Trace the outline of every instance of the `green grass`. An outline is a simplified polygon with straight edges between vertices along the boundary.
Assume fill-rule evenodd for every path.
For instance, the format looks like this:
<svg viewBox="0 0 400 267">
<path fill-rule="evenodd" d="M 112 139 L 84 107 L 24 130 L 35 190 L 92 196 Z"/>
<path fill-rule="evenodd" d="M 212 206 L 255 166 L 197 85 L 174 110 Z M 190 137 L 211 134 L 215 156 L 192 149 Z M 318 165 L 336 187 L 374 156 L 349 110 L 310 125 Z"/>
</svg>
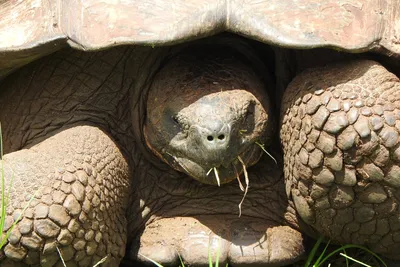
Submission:
<svg viewBox="0 0 400 267">
<path fill-rule="evenodd" d="M 209 267 L 219 267 L 220 253 L 220 246 L 218 245 L 217 247 L 215 259 L 215 262 L 213 262 L 210 246 L 208 249 L 208 257 Z M 163 265 L 144 255 L 140 254 L 138 254 L 142 257 L 146 259 L 158 267 L 163 267 Z M 184 261 L 182 259 L 179 253 L 178 254 L 178 258 L 179 256 L 180 263 L 179 267 L 185 267 Z M 226 263 L 225 267 L 228 267 L 228 263 Z"/>
<path fill-rule="evenodd" d="M 327 242 L 323 248 L 322 246 L 324 238 L 320 237 L 314 245 L 309 255 L 308 256 L 304 267 L 317 267 L 326 266 L 322 264 L 332 265 L 327 261 L 337 259 L 339 255 L 345 259 L 345 265 L 342 266 L 350 267 L 350 262 L 356 263 L 360 266 L 370 267 L 371 265 L 363 260 L 357 259 L 353 256 L 348 255 L 348 249 L 356 249 L 360 252 L 361 251 L 368 255 L 372 256 L 383 266 L 387 267 L 386 263 L 375 253 L 365 247 L 360 245 L 350 244 L 340 246 L 327 253 L 328 249 L 330 245 L 330 241 Z"/>
<path fill-rule="evenodd" d="M 305 263 L 303 267 L 311 267 L 334 266 L 344 266 L 348 267 L 353 266 L 361 266 L 370 267 L 383 266 L 387 267 L 386 263 L 375 253 L 365 247 L 359 245 L 351 244 L 343 245 L 338 247 L 336 246 L 330 245 L 330 241 L 323 243 L 323 239 L 322 237 L 317 240 L 309 254 Z M 209 267 L 219 267 L 220 252 L 218 247 L 216 254 L 216 258 L 214 263 L 209 249 L 208 253 Z M 158 267 L 163 267 L 161 264 L 144 255 L 140 254 L 140 256 L 146 259 Z M 368 262 L 372 261 L 365 258 L 368 258 L 364 255 L 369 255 L 377 260 L 373 264 Z M 182 259 L 178 253 L 180 261 L 179 267 L 186 267 Z M 354 255 L 357 255 L 357 252 L 364 252 L 360 253 L 359 257 L 364 258 L 364 260 L 356 259 Z M 348 251 L 356 249 L 350 257 Z M 337 264 L 338 260 L 341 260 L 339 264 Z M 292 266 L 301 266 L 296 264 Z M 229 266 L 227 262 L 226 267 Z"/>
</svg>

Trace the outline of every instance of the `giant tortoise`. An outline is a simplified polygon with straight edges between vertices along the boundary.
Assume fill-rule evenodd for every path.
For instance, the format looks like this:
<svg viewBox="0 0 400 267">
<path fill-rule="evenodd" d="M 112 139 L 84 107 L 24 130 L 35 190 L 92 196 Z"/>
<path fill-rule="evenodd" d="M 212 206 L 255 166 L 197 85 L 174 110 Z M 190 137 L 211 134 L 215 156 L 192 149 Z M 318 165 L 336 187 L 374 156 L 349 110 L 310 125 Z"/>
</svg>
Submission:
<svg viewBox="0 0 400 267">
<path fill-rule="evenodd" d="M 1 0 L 0 5 L 0 120 L 2 124 L 5 184 L 10 190 L 3 232 L 11 230 L 0 256 L 0 266 L 63 266 L 62 258 L 67 266 L 92 266 L 107 256 L 103 266 L 132 265 L 135 260 L 146 262 L 148 257 L 167 265 L 177 264 L 180 255 L 187 264 L 200 267 L 208 263 L 208 252 L 220 251 L 220 262 L 227 262 L 234 266 L 280 266 L 296 262 L 304 255 L 306 236 L 322 236 L 337 244 L 356 243 L 389 258 L 398 259 L 400 246 L 400 88 L 398 59 L 400 55 L 400 4 L 395 0 L 199 0 L 154 1 L 138 0 Z"/>
</svg>

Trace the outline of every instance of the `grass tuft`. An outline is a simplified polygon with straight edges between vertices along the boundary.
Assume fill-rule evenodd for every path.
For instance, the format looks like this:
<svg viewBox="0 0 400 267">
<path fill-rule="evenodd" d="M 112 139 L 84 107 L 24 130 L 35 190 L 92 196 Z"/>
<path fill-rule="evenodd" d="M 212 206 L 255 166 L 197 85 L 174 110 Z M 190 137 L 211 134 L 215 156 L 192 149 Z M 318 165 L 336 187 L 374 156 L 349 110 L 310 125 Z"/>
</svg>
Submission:
<svg viewBox="0 0 400 267">
<path fill-rule="evenodd" d="M 346 249 L 351 249 L 355 248 L 365 252 L 376 258 L 383 266 L 387 267 L 386 263 L 375 253 L 365 247 L 360 245 L 352 244 L 343 245 L 329 253 L 329 254 L 325 256 L 328 246 L 329 248 L 330 240 L 326 243 L 321 253 L 313 265 L 312 263 L 317 253 L 320 248 L 321 244 L 324 239 L 323 237 L 320 237 L 315 244 L 312 249 L 305 263 L 304 267 L 321 267 L 329 259 L 336 255 L 341 255 L 339 256 L 345 257 L 346 262 L 346 266 L 349 266 L 349 260 L 350 260 L 364 266 L 372 266 L 352 257 L 347 255 Z"/>
</svg>

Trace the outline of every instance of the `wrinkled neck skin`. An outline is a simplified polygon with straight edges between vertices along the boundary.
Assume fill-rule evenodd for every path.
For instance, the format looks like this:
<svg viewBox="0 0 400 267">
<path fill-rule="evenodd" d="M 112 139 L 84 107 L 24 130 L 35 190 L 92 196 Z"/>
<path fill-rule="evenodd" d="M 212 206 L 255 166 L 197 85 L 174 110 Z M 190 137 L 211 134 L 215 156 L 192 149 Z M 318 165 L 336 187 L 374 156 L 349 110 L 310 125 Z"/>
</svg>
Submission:
<svg viewBox="0 0 400 267">
<path fill-rule="evenodd" d="M 259 145 L 267 143 L 271 132 L 270 111 L 269 98 L 267 94 L 267 86 L 254 69 L 249 61 L 233 49 L 220 46 L 215 47 L 201 46 L 185 49 L 167 61 L 155 76 L 149 89 L 146 106 L 147 110 L 143 134 L 148 148 L 159 158 L 175 169 L 186 174 L 202 183 L 211 184 L 227 183 L 237 178 L 246 168 L 255 164 L 263 153 Z"/>
</svg>

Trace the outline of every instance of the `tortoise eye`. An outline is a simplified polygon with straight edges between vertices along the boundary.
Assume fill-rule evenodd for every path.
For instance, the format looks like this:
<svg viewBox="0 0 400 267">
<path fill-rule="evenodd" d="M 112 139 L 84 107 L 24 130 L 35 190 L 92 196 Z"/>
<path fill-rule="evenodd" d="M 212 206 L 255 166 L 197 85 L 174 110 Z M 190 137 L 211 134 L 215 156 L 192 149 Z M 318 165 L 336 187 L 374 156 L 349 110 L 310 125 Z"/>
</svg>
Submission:
<svg viewBox="0 0 400 267">
<path fill-rule="evenodd" d="M 181 126 L 179 122 L 178 117 L 179 116 L 176 115 L 172 116 L 172 120 L 179 126 Z"/>
</svg>

